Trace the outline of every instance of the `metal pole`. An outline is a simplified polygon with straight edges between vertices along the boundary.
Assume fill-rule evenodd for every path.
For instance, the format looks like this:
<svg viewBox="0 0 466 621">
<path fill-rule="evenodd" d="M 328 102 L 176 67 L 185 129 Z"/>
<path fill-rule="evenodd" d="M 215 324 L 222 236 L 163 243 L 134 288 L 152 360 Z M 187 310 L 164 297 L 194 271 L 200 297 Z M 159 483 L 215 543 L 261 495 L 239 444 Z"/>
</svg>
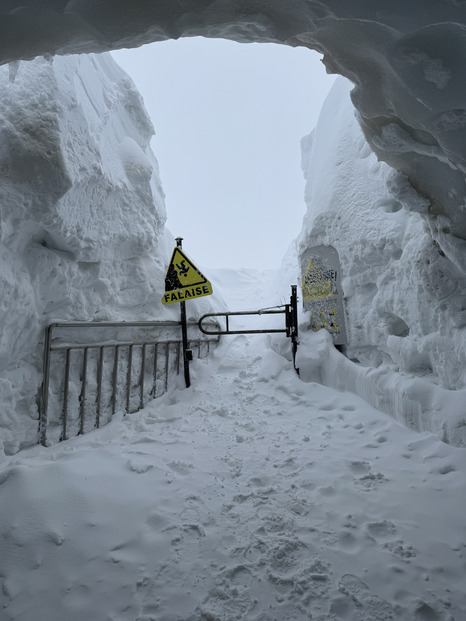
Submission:
<svg viewBox="0 0 466 621">
<path fill-rule="evenodd" d="M 68 407 L 69 384 L 70 364 L 70 360 L 71 350 L 66 348 L 65 367 L 64 392 L 63 398 L 62 421 L 62 433 L 59 441 L 63 441 L 67 439 L 67 429 Z"/>
<path fill-rule="evenodd" d="M 190 375 L 189 362 L 191 358 L 191 352 L 188 345 L 187 330 L 186 311 L 185 302 L 181 300 L 180 305 L 180 314 L 182 335 L 183 347 L 183 353 L 184 373 L 186 388 L 189 388 L 191 384 Z M 183 238 L 179 237 L 176 239 L 177 247 L 182 248 L 182 242 Z"/>
<path fill-rule="evenodd" d="M 296 357 L 299 340 L 298 339 L 298 329 L 297 292 L 297 286 L 292 284 L 291 289 L 290 305 L 291 309 L 291 329 L 292 351 L 293 365 L 296 372 L 299 377 L 299 368 L 296 367 Z"/>
<path fill-rule="evenodd" d="M 132 379 L 132 366 L 133 348 L 133 344 L 130 344 L 128 348 L 128 363 L 127 370 L 126 393 L 126 414 L 130 414 L 131 387 Z"/>
<path fill-rule="evenodd" d="M 85 408 L 86 404 L 86 388 L 87 376 L 88 354 L 88 347 L 85 347 L 83 352 L 82 373 L 82 387 L 80 397 L 80 426 L 79 430 L 78 435 L 82 435 L 84 432 Z"/>
<path fill-rule="evenodd" d="M 39 440 L 42 446 L 46 446 L 46 437 L 48 402 L 49 384 L 50 376 L 51 354 L 52 334 L 55 324 L 52 324 L 47 327 L 45 332 L 44 349 L 43 376 L 41 399 L 40 406 L 39 429 Z"/>
</svg>

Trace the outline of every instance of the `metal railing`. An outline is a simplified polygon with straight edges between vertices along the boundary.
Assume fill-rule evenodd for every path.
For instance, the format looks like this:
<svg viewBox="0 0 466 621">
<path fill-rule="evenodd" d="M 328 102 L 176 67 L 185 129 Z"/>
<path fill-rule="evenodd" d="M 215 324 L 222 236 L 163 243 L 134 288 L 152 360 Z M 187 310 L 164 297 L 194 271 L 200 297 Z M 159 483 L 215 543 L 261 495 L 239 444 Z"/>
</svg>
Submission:
<svg viewBox="0 0 466 621">
<path fill-rule="evenodd" d="M 43 445 L 65 440 L 73 435 L 79 435 L 106 424 L 118 410 L 126 414 L 138 411 L 150 400 L 160 396 L 167 391 L 170 376 L 179 374 L 182 360 L 182 342 L 180 336 L 180 322 L 173 321 L 153 322 L 141 321 L 137 322 L 83 322 L 55 323 L 47 326 L 45 333 L 43 368 L 43 381 L 40 401 L 39 442 Z M 209 353 L 211 342 L 217 342 L 220 337 L 207 339 L 197 332 L 189 337 L 189 348 L 197 348 L 197 357 L 201 358 Z M 197 330 L 197 323 L 188 323 L 188 331 Z M 49 407 L 52 398 L 53 408 Z"/>
<path fill-rule="evenodd" d="M 214 313 L 209 313 L 201 316 L 198 322 L 198 327 L 201 332 L 206 335 L 228 335 L 251 334 L 280 333 L 284 333 L 287 337 L 291 339 L 292 347 L 292 358 L 294 368 L 299 376 L 299 370 L 296 366 L 296 358 L 298 343 L 298 331 L 297 286 L 292 284 L 291 289 L 290 303 L 274 307 L 256 310 L 257 311 L 225 311 Z M 285 328 L 230 329 L 230 317 L 236 317 L 272 315 L 279 315 L 281 314 L 285 316 Z M 210 328 L 202 324 L 208 319 L 217 318 L 223 317 L 225 321 L 225 326 L 222 330 L 220 323 L 210 324 Z"/>
</svg>

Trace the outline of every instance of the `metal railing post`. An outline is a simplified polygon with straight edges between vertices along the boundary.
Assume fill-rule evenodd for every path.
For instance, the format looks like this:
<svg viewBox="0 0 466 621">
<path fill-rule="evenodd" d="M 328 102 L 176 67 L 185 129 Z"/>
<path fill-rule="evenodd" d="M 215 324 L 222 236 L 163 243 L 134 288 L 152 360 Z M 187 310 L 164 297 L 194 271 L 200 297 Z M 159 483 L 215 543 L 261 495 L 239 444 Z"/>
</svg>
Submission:
<svg viewBox="0 0 466 621">
<path fill-rule="evenodd" d="M 85 408 L 86 394 L 87 373 L 88 351 L 88 347 L 85 347 L 83 355 L 82 372 L 82 387 L 80 397 L 80 426 L 78 435 L 82 435 L 84 432 Z"/>
<path fill-rule="evenodd" d="M 42 446 L 46 446 L 46 435 L 49 387 L 50 375 L 51 353 L 52 334 L 55 324 L 51 324 L 45 329 L 43 367 L 43 379 L 40 403 L 39 424 L 39 440 Z"/>
<path fill-rule="evenodd" d="M 142 346 L 141 359 L 140 385 L 140 408 L 141 410 L 144 406 L 144 387 L 145 365 L 146 350 L 146 346 L 145 342 Z"/>
<path fill-rule="evenodd" d="M 64 389 L 63 403 L 62 418 L 62 429 L 61 440 L 67 440 L 67 429 L 68 407 L 69 385 L 70 358 L 70 349 L 66 349 L 65 366 Z"/>
<path fill-rule="evenodd" d="M 127 370 L 126 393 L 126 414 L 130 413 L 130 400 L 131 394 L 132 372 L 132 362 L 133 348 L 133 344 L 130 344 L 128 348 L 128 363 Z"/>
<path fill-rule="evenodd" d="M 102 388 L 103 370 L 103 366 L 104 346 L 100 346 L 99 355 L 97 370 L 97 384 L 96 407 L 96 418 L 95 427 L 100 428 L 101 402 Z"/>
<path fill-rule="evenodd" d="M 154 343 L 153 366 L 153 385 L 152 389 L 151 394 L 154 398 L 156 398 L 157 388 L 157 376 L 158 354 L 158 343 Z"/>
<path fill-rule="evenodd" d="M 118 368 L 119 358 L 119 345 L 116 345 L 114 352 L 114 360 L 112 376 L 112 395 L 111 399 L 112 407 L 112 416 L 116 413 L 117 391 Z"/>
</svg>

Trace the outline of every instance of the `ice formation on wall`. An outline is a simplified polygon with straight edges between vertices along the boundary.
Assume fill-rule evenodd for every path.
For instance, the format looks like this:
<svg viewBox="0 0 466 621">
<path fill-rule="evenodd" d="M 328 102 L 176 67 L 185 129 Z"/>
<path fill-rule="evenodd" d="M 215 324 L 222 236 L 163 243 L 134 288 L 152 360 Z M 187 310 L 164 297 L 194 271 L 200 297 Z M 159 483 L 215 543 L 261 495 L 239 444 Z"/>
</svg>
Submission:
<svg viewBox="0 0 466 621">
<path fill-rule="evenodd" d="M 466 48 L 466 5 L 464 0 L 395 0 L 389 3 L 384 0 L 295 0 L 291 2 L 271 3 L 264 0 L 196 0 L 187 4 L 182 0 L 160 3 L 147 0 L 131 3 L 124 0 L 108 0 L 97 3 L 93 0 L 20 0 L 13 0 L 0 7 L 0 63 L 47 54 L 103 51 L 185 36 L 223 37 L 242 42 L 273 42 L 316 49 L 322 53 L 328 71 L 342 74 L 355 84 L 352 99 L 366 137 L 379 157 L 407 175 L 412 185 L 427 199 L 421 208 L 433 214 L 437 228 L 466 239 L 466 221 L 464 214 L 466 187 L 464 176 L 466 161 L 466 112 L 463 67 Z M 436 172 L 442 170 L 443 183 L 438 186 Z"/>
<path fill-rule="evenodd" d="M 15 76 L 11 76 L 6 66 L 0 68 L 1 97 L 0 104 L 0 203 L 1 207 L 0 250 L 1 323 L 0 348 L 2 355 L 0 370 L 0 425 L 5 448 L 9 453 L 37 440 L 37 395 L 41 380 L 40 371 L 41 344 L 45 324 L 59 320 L 135 319 L 154 318 L 155 314 L 167 314 L 160 302 L 167 249 L 164 198 L 158 174 L 158 166 L 149 146 L 153 128 L 134 85 L 108 54 L 35 60 L 22 63 Z"/>
</svg>

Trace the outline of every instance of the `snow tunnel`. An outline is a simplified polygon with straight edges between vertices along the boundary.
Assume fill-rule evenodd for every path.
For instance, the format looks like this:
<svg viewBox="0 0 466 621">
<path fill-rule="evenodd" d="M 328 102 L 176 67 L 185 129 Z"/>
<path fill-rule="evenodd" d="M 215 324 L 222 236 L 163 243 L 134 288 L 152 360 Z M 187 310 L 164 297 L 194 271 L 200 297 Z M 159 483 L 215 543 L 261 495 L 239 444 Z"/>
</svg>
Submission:
<svg viewBox="0 0 466 621">
<path fill-rule="evenodd" d="M 58 317 L 92 319 L 130 316 L 135 304 L 147 313 L 163 275 L 160 261 L 147 258 L 150 247 L 164 248 L 164 205 L 157 165 L 148 148 L 152 128 L 137 93 L 109 61 L 96 62 L 89 54 L 165 40 L 196 36 L 307 47 L 322 54 L 327 71 L 350 79 L 352 107 L 343 106 L 344 86 L 338 86 L 329 101 L 323 123 L 304 144 L 309 214 L 297 243 L 299 250 L 322 243 L 336 246 L 348 273 L 344 285 L 348 305 L 350 356 L 372 368 L 388 363 L 406 373 L 429 373 L 447 391 L 456 391 L 457 398 L 466 385 L 465 203 L 466 109 L 464 74 L 466 8 L 462 0 L 370 2 L 335 0 L 274 3 L 257 0 L 174 2 L 65 0 L 12 0 L 0 7 L 0 63 L 10 66 L 2 75 L 2 138 L 0 150 L 0 182 L 3 292 L 0 393 L 4 406 L 0 420 L 5 450 L 11 453 L 35 441 L 37 391 L 41 381 L 39 335 L 44 323 Z M 403 419 L 419 411 L 417 427 L 445 431 L 447 440 L 453 437 L 446 410 L 422 416 L 426 406 L 413 394 L 405 398 L 414 402 Z M 332 192 L 325 193 L 317 179 L 320 165 L 321 178 L 334 169 Z M 332 132 L 333 151 L 325 158 L 318 157 Z M 104 187 L 99 182 L 103 168 L 109 184 Z M 138 210 L 124 209 L 137 200 Z M 117 201 L 124 205 L 114 212 Z"/>
<path fill-rule="evenodd" d="M 95 3 L 91 0 L 23 2 L 13 0 L 0 9 L 0 58 L 3 63 L 44 55 L 98 52 L 142 45 L 146 43 L 189 36 L 220 37 L 242 42 L 264 42 L 307 47 L 321 52 L 328 72 L 341 74 L 353 82 L 352 100 L 367 140 L 380 158 L 405 174 L 417 191 L 429 200 L 429 212 L 449 220 L 443 225 L 460 237 L 466 238 L 466 226 L 461 210 L 466 192 L 463 172 L 465 163 L 464 131 L 466 125 L 462 81 L 462 63 L 466 50 L 464 27 L 466 9 L 463 2 L 415 0 L 408 5 L 401 0 L 387 4 L 382 0 L 372 1 L 369 8 L 361 1 L 329 0 L 322 2 L 298 0 L 281 4 L 246 0 L 211 2 L 199 0 L 186 5 L 180 0 L 166 4 L 147 0 L 130 5 L 122 0 Z M 440 166 L 447 182 L 440 189 L 431 170 Z"/>
</svg>

